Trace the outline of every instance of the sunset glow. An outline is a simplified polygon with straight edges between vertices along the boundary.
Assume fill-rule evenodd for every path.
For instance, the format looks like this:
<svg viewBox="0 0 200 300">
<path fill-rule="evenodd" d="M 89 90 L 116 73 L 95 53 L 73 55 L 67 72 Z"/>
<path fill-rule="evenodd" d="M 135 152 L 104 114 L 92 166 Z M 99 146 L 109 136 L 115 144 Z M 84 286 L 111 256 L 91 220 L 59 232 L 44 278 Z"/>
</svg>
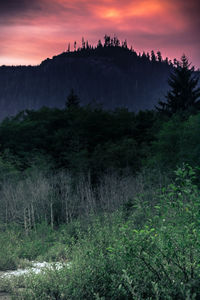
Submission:
<svg viewBox="0 0 200 300">
<path fill-rule="evenodd" d="M 116 18 L 120 18 L 121 20 L 121 12 L 117 10 L 113 9 L 108 9 L 110 10 L 105 10 L 105 11 L 102 15 L 103 18 L 111 18 L 109 19 Z"/>
<path fill-rule="evenodd" d="M 129 9 L 127 9 L 126 14 L 127 12 L 127 16 L 151 16 L 158 13 L 161 13 L 163 9 L 163 6 L 158 2 L 160 1 L 154 1 L 148 2 L 150 1 L 145 1 L 143 2 L 137 4 L 139 5 L 135 6 L 134 4 L 131 5 Z"/>
<path fill-rule="evenodd" d="M 126 0 L 122 1 L 118 0 L 73 0 L 73 2 L 68 0 L 36 0 L 32 1 L 26 0 L 2 0 L 0 3 L 0 39 L 1 43 L 0 52 L 0 65 L 5 64 L 38 64 L 44 59 L 60 53 L 66 50 L 68 43 L 74 44 L 75 39 L 80 46 L 83 35 L 90 43 L 95 45 L 99 39 L 103 39 L 104 34 L 113 35 L 117 35 L 119 39 L 123 40 L 127 39 L 129 45 L 133 45 L 133 48 L 137 51 L 153 51 L 161 50 L 163 57 L 167 56 L 172 59 L 177 56 L 178 60 L 184 51 L 196 67 L 200 67 L 200 60 L 199 56 L 200 44 L 199 30 L 200 20 L 198 13 L 200 10 L 200 5 L 198 0 L 192 0 L 188 2 L 177 0 Z"/>
<path fill-rule="evenodd" d="M 128 17 L 132 17 L 136 16 L 139 17 L 150 16 L 154 14 L 159 13 L 164 9 L 158 1 L 153 1 L 149 2 L 145 1 L 143 2 L 137 3 L 137 5 L 133 3 L 133 4 L 130 3 L 129 5 L 119 8 L 121 9 L 109 8 L 105 7 L 104 9 L 100 8 L 98 10 L 102 12 L 97 14 L 99 15 L 98 16 L 102 18 L 111 19 L 119 19 L 124 21 Z"/>
</svg>

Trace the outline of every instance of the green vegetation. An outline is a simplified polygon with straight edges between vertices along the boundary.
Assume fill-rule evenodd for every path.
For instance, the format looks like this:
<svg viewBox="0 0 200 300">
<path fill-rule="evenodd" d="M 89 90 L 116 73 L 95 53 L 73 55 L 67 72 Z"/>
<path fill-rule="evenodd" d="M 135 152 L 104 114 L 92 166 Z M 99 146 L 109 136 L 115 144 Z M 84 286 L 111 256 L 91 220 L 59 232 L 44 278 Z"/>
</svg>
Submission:
<svg viewBox="0 0 200 300">
<path fill-rule="evenodd" d="M 0 271 L 16 269 L 18 267 L 24 267 L 34 260 L 40 260 L 45 258 L 51 261 L 57 259 L 57 255 L 61 259 L 61 244 L 63 253 L 65 250 L 64 243 L 60 242 L 56 235 L 56 232 L 51 229 L 48 225 L 43 223 L 37 226 L 35 230 L 30 231 L 28 236 L 24 234 L 24 230 L 20 227 L 12 226 L 6 227 L 1 225 L 0 232 L 1 232 L 0 237 L 1 248 L 0 249 Z M 56 244 L 57 248 L 53 254 L 53 251 Z M 60 249 L 60 251 L 57 250 Z"/>
<path fill-rule="evenodd" d="M 169 169 L 175 168 L 176 164 L 180 166 L 183 162 L 188 163 L 193 166 L 200 166 L 200 142 L 199 138 L 200 122 L 200 114 L 190 116 L 190 117 L 184 121 L 181 121 L 181 116 L 177 115 L 173 117 L 168 121 L 163 124 L 160 130 L 156 135 L 156 139 L 152 142 L 152 162 L 158 165 L 164 169 L 168 168 Z"/>
<path fill-rule="evenodd" d="M 90 300 L 159 299 L 200 299 L 200 263 L 200 237 L 199 233 L 200 207 L 199 175 L 200 167 L 200 114 L 197 107 L 186 112 L 181 109 L 169 115 L 158 111 L 144 111 L 136 114 L 125 109 L 106 111 L 94 105 L 80 106 L 78 97 L 72 89 L 64 109 L 43 108 L 37 111 L 24 111 L 14 117 L 5 119 L 0 125 L 0 267 L 0 271 L 28 266 L 32 261 L 71 262 L 59 270 L 47 270 L 39 274 L 31 274 L 17 278 L 0 278 L 0 289 L 10 291 L 15 299 L 40 300 L 53 299 Z"/>
<path fill-rule="evenodd" d="M 25 111 L 13 118 L 4 120 L 0 127 L 1 151 L 3 159 L 8 160 L 14 164 L 17 169 L 23 170 L 35 164 L 46 166 L 48 164 L 55 168 L 66 168 L 75 172 L 83 172 L 88 169 L 92 172 L 97 173 L 109 168 L 121 168 L 132 167 L 137 169 L 141 165 L 142 153 L 138 152 L 141 143 L 146 144 L 151 140 L 151 132 L 149 136 L 155 117 L 155 112 L 146 112 L 136 115 L 125 109 L 119 109 L 113 112 L 105 111 L 103 109 L 90 106 L 85 107 L 77 107 L 60 110 L 54 109 L 44 108 L 38 111 Z"/>
<path fill-rule="evenodd" d="M 200 296 L 199 283 L 199 260 L 200 256 L 199 239 L 200 195 L 198 188 L 195 183 L 196 177 L 195 170 L 186 165 L 176 171 L 174 182 L 162 189 L 143 186 L 143 194 L 139 194 L 123 204 L 121 208 L 111 214 L 104 214 L 97 216 L 88 216 L 87 220 L 83 219 L 78 222 L 72 222 L 70 226 L 63 225 L 56 232 L 45 227 L 37 228 L 37 238 L 33 239 L 34 233 L 29 233 L 32 241 L 32 247 L 26 247 L 30 242 L 29 237 L 21 238 L 21 256 L 28 256 L 36 259 L 39 252 L 44 253 L 40 257 L 44 259 L 48 253 L 49 259 L 55 259 L 51 253 L 57 254 L 60 248 L 62 249 L 56 259 L 68 259 L 71 261 L 71 265 L 60 270 L 54 270 L 48 271 L 44 274 L 30 275 L 21 280 L 20 285 L 23 289 L 18 291 L 20 299 L 149 299 L 196 299 Z M 45 240 L 39 237 L 43 232 Z M 142 181 L 138 177 L 138 183 Z M 44 244 L 46 244 L 46 248 L 44 252 Z"/>
</svg>

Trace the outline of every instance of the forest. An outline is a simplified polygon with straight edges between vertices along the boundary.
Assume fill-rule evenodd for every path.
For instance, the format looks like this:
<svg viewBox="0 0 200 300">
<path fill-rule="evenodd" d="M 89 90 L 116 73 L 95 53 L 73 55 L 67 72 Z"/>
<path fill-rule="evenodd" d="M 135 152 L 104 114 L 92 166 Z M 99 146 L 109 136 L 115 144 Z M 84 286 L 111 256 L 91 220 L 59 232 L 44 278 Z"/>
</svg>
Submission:
<svg viewBox="0 0 200 300">
<path fill-rule="evenodd" d="M 117 107 L 125 107 L 132 111 L 136 111 L 148 109 L 152 109 L 167 91 L 168 88 L 167 79 L 177 61 L 170 61 L 167 57 L 165 60 L 159 50 L 156 54 L 152 49 L 151 53 L 138 53 L 132 48 L 128 48 L 126 41 L 119 41 L 117 37 L 112 37 L 105 35 L 104 42 L 98 41 L 97 46 L 92 46 L 82 38 L 82 46 L 78 48 L 75 41 L 74 46 L 66 45 L 66 51 L 51 58 L 46 59 L 36 66 L 0 66 L 0 121 L 7 116 L 13 116 L 25 109 L 32 109 L 36 110 L 44 106 L 51 107 L 64 108 L 65 103 L 72 87 L 80 97 L 80 104 L 84 106 L 90 103 L 96 103 L 101 104 L 104 109 L 114 110 Z"/>
<path fill-rule="evenodd" d="M 168 79 L 169 88 L 164 101 L 158 101 L 154 109 L 134 112 L 122 107 L 110 110 L 97 103 L 81 105 L 81 99 L 76 90 L 71 89 L 63 108 L 43 107 L 37 110 L 29 109 L 23 110 L 14 116 L 5 118 L 0 124 L 0 291 L 8 291 L 13 299 L 58 299 L 86 300 L 161 299 L 200 299 L 199 261 L 200 257 L 200 185 L 199 181 L 200 169 L 200 91 L 197 74 L 191 66 L 187 58 L 184 54 L 172 69 Z M 8 277 L 1 276 L 4 271 L 30 267 L 34 261 L 61 262 L 64 266 L 60 269 L 47 269 L 42 273 Z"/>
</svg>

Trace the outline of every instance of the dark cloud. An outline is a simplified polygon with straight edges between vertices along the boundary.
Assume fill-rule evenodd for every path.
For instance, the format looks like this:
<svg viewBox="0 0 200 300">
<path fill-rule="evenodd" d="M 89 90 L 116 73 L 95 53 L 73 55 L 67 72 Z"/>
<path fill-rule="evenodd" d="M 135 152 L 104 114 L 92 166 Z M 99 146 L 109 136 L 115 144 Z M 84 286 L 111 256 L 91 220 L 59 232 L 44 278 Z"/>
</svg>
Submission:
<svg viewBox="0 0 200 300">
<path fill-rule="evenodd" d="M 37 10 L 41 9 L 40 1 L 38 0 L 30 1 L 32 0 L 1 0 L 0 3 L 0 16 L 7 16 L 7 17 L 15 15 L 22 14 L 25 12 L 30 11 Z"/>
<path fill-rule="evenodd" d="M 199 31 L 200 21 L 200 1 L 198 0 L 182 1 L 184 0 L 176 0 L 175 3 L 177 2 L 177 8 L 179 8 L 181 13 L 182 13 L 183 17 L 188 24 L 190 28 L 195 30 Z"/>
<path fill-rule="evenodd" d="M 60 24 L 69 20 L 76 19 L 79 17 L 87 17 L 91 16 L 90 8 L 87 1 L 73 0 L 74 1 L 68 0 L 64 1 L 54 0 L 0 0 L 0 25 L 7 26 L 23 24 L 41 23 L 42 22 L 51 23 L 56 26 Z"/>
</svg>

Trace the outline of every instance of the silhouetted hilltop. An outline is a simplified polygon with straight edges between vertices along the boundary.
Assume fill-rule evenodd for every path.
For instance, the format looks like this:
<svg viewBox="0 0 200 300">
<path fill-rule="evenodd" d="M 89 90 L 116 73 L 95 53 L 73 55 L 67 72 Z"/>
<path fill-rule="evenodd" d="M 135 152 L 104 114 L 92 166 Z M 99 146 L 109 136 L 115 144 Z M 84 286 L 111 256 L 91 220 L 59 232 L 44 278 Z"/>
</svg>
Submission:
<svg viewBox="0 0 200 300">
<path fill-rule="evenodd" d="M 167 60 L 163 60 L 160 52 L 155 55 L 154 51 L 149 55 L 148 53 L 138 54 L 132 49 L 128 49 L 126 41 L 121 44 L 115 36 L 112 40 L 109 36 L 105 36 L 105 40 L 104 45 L 99 41 L 97 47 L 93 47 L 82 41 L 82 48 L 76 49 L 76 43 L 73 51 L 68 51 L 49 59 L 44 60 L 39 66 L 22 66 L 10 67 L 4 66 L 0 67 L 0 118 L 15 114 L 21 110 L 26 109 L 37 109 L 43 106 L 56 107 L 63 107 L 72 87 L 80 99 L 81 104 L 90 103 L 94 101 L 102 104 L 105 108 L 112 109 L 123 106 L 135 111 L 153 108 L 160 98 L 163 98 L 168 86 L 167 81 L 169 74 L 173 67 L 172 63 Z"/>
</svg>

